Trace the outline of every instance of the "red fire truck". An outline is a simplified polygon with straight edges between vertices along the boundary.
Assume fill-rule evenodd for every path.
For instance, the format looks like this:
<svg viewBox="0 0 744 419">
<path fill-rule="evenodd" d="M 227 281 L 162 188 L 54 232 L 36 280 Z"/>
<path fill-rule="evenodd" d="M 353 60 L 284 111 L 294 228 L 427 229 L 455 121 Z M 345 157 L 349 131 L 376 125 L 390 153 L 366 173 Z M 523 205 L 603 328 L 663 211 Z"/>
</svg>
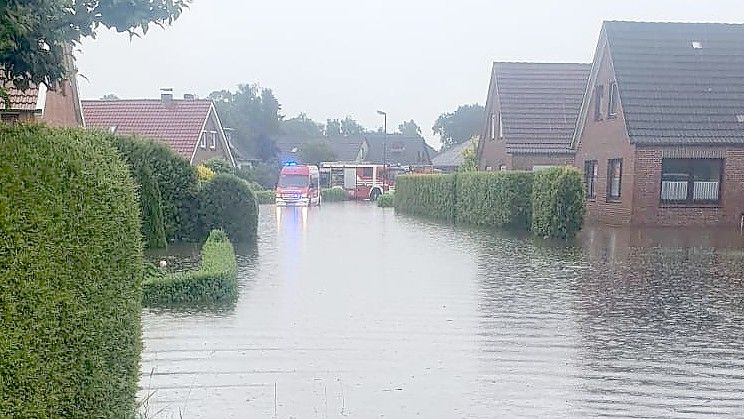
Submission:
<svg viewBox="0 0 744 419">
<path fill-rule="evenodd" d="M 276 189 L 275 201 L 277 206 L 303 206 L 320 205 L 321 200 L 319 178 L 319 169 L 315 166 L 287 164 L 281 170 Z"/>
<path fill-rule="evenodd" d="M 388 167 L 386 171 L 383 165 L 375 164 L 353 163 L 322 163 L 320 168 L 321 184 L 324 187 L 342 187 L 351 199 L 364 199 L 375 200 L 385 192 L 394 189 L 394 181 L 397 174 L 406 171 L 402 168 Z"/>
</svg>

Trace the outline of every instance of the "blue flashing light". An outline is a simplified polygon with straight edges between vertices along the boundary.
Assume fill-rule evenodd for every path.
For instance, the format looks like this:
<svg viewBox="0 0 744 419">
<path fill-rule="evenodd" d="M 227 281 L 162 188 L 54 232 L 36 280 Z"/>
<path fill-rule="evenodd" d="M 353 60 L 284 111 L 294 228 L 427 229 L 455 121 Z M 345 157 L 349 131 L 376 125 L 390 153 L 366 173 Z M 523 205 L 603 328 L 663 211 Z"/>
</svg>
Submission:
<svg viewBox="0 0 744 419">
<path fill-rule="evenodd" d="M 296 166 L 297 164 L 297 162 L 293 161 L 285 161 L 284 164 L 284 166 Z"/>
</svg>

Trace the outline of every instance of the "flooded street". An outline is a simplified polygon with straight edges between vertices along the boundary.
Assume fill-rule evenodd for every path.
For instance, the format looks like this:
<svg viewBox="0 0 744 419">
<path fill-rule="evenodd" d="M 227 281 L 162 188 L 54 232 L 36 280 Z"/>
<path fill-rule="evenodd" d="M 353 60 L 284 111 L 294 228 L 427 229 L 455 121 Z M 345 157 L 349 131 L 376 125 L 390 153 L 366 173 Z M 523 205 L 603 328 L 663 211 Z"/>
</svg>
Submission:
<svg viewBox="0 0 744 419">
<path fill-rule="evenodd" d="M 407 217 L 363 203 L 349 202 L 308 209 L 261 207 L 257 249 L 239 249 L 240 297 L 234 306 L 204 311 L 146 311 L 143 315 L 142 397 L 152 418 L 316 418 L 339 417 L 370 418 L 477 418 L 503 416 L 582 417 L 611 416 L 652 417 L 744 416 L 744 240 L 730 232 L 691 233 L 587 228 L 575 243 L 545 242 L 507 232 L 476 230 Z"/>
</svg>

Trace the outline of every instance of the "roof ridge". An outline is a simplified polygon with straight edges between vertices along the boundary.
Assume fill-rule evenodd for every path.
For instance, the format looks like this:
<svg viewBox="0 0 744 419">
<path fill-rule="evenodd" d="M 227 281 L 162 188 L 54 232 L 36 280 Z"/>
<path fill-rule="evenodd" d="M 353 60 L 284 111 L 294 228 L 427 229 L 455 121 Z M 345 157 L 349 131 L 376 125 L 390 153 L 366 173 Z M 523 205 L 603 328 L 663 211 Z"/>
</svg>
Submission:
<svg viewBox="0 0 744 419">
<path fill-rule="evenodd" d="M 744 27 L 744 23 L 716 22 L 695 22 L 673 21 L 642 21 L 620 20 L 605 20 L 602 24 L 628 24 L 651 25 L 667 25 L 671 26 L 678 25 L 686 25 L 711 26 L 729 26 Z"/>
</svg>

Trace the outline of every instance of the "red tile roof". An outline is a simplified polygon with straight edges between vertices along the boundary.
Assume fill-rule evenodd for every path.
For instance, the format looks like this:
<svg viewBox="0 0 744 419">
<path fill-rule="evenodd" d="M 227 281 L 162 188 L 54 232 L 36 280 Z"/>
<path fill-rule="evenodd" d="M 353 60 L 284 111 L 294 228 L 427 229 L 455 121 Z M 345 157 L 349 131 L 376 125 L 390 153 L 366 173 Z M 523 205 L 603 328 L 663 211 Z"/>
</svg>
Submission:
<svg viewBox="0 0 744 419">
<path fill-rule="evenodd" d="M 115 128 L 115 132 L 121 134 L 135 134 L 159 140 L 167 144 L 173 150 L 189 160 L 198 143 L 201 131 L 208 116 L 212 103 L 209 99 L 173 99 L 168 103 L 158 99 L 143 99 L 141 100 L 88 100 L 82 101 L 83 112 L 86 126 L 107 129 Z"/>
<path fill-rule="evenodd" d="M 26 91 L 22 91 L 16 88 L 10 83 L 5 83 L 4 89 L 8 94 L 11 104 L 10 109 L 16 111 L 32 111 L 36 110 L 39 93 L 37 87 L 29 87 Z M 4 109 L 4 103 L 2 107 Z"/>
</svg>

